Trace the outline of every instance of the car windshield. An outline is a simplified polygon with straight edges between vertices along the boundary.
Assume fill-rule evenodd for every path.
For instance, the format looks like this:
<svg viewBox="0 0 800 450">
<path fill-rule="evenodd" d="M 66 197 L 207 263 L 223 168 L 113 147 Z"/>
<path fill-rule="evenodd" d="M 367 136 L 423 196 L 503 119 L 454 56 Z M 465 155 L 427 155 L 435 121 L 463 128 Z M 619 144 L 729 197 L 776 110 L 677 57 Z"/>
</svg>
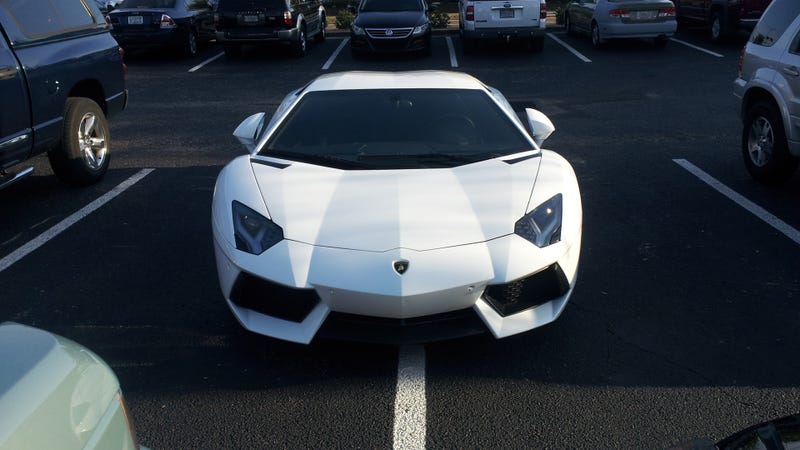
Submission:
<svg viewBox="0 0 800 450">
<path fill-rule="evenodd" d="M 120 6 L 126 8 L 167 8 L 165 9 L 175 8 L 176 0 L 124 0 Z"/>
<path fill-rule="evenodd" d="M 420 11 L 423 9 L 420 0 L 364 0 L 361 5 L 360 12 L 381 12 L 404 11 Z"/>
<path fill-rule="evenodd" d="M 403 169 L 445 167 L 453 167 L 495 157 L 531 150 L 533 146 L 524 134 L 485 91 L 470 89 L 365 89 L 310 92 L 301 98 L 259 151 L 259 155 L 276 157 L 345 169 Z"/>
</svg>

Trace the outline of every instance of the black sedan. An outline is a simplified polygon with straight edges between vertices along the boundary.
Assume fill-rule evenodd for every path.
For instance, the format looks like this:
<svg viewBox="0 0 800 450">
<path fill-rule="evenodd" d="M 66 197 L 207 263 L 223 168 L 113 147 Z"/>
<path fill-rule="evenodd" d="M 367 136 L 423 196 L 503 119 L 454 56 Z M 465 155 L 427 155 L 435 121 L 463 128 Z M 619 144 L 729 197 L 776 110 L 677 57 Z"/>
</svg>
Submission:
<svg viewBox="0 0 800 450">
<path fill-rule="evenodd" d="M 143 48 L 166 47 L 174 49 L 188 56 L 196 55 L 200 42 L 207 42 L 214 38 L 213 15 L 208 0 L 124 0 L 117 8 L 108 14 L 112 27 L 112 34 L 120 45 L 126 50 Z"/>
<path fill-rule="evenodd" d="M 428 15 L 432 8 L 427 5 L 424 0 L 362 0 L 356 11 L 356 17 L 351 26 L 350 35 L 350 44 L 353 55 L 358 56 L 368 53 L 391 53 L 414 52 L 430 55 L 431 49 L 431 25 Z"/>
</svg>

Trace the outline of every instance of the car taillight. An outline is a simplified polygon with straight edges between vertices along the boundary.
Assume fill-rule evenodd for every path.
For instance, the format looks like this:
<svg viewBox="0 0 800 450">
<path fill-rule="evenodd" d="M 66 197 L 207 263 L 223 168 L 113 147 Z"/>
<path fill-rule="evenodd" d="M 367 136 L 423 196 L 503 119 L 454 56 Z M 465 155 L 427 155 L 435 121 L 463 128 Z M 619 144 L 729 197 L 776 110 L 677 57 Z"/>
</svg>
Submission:
<svg viewBox="0 0 800 450">
<path fill-rule="evenodd" d="M 738 74 L 739 78 L 742 78 L 743 63 L 743 59 L 745 54 L 746 47 L 743 47 L 740 53 L 740 55 L 738 61 Z"/>
<path fill-rule="evenodd" d="M 630 16 L 630 11 L 622 9 L 614 9 L 609 11 L 609 15 L 612 17 L 617 18 L 629 18 Z"/>
<path fill-rule="evenodd" d="M 658 17 L 675 17 L 676 15 L 676 11 L 674 7 L 666 7 L 668 8 L 663 8 L 659 10 Z"/>
<path fill-rule="evenodd" d="M 294 21 L 292 17 L 292 13 L 289 11 L 284 11 L 284 24 L 287 26 L 292 26 L 294 25 Z"/>
<path fill-rule="evenodd" d="M 470 21 L 474 21 L 474 6 L 470 5 L 471 6 L 467 6 L 465 14 L 465 20 Z"/>
<path fill-rule="evenodd" d="M 122 63 L 123 75 L 126 75 L 127 70 L 127 66 L 124 61 L 125 52 L 123 48 L 122 47 L 118 47 L 118 50 L 120 57 Z"/>
<path fill-rule="evenodd" d="M 546 4 L 545 2 L 541 2 L 540 5 L 540 19 L 545 19 L 546 21 L 547 15 L 547 9 Z"/>
<path fill-rule="evenodd" d="M 165 14 L 162 14 L 160 24 L 160 28 L 164 29 L 175 28 L 176 25 L 173 19 L 169 16 Z"/>
</svg>

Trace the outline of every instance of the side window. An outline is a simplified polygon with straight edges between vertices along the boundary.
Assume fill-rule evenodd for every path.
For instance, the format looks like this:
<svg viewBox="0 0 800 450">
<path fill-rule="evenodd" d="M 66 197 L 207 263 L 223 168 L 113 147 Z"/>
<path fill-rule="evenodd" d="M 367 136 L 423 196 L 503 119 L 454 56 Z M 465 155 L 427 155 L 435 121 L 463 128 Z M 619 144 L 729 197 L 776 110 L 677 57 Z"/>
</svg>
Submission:
<svg viewBox="0 0 800 450">
<path fill-rule="evenodd" d="M 750 37 L 750 42 L 761 46 L 770 47 L 776 43 L 787 28 L 800 13 L 800 2 L 794 1 L 774 1 L 761 18 L 757 24 Z"/>
<path fill-rule="evenodd" d="M 21 32 L 29 39 L 36 39 L 64 32 L 93 27 L 96 25 L 95 19 L 90 10 L 81 0 L 0 0 L 0 4 L 8 13 L 14 21 Z"/>
<path fill-rule="evenodd" d="M 798 31 L 793 40 L 790 48 L 790 52 L 794 54 L 800 55 L 800 31 Z"/>
</svg>

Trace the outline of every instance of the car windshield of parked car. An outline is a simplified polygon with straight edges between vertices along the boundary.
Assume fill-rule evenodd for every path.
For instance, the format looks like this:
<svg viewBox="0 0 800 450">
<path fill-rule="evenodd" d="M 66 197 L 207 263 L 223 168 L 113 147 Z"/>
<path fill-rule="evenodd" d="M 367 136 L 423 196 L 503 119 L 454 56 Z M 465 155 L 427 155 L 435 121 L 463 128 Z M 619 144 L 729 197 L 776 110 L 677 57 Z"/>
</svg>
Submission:
<svg viewBox="0 0 800 450">
<path fill-rule="evenodd" d="M 361 5 L 360 12 L 382 12 L 405 11 L 422 11 L 422 3 L 418 0 L 364 0 Z"/>
<path fill-rule="evenodd" d="M 302 96 L 260 149 L 258 154 L 343 169 L 398 169 L 444 167 L 454 167 L 491 158 L 532 150 L 533 146 L 525 134 L 485 91 L 468 89 L 363 89 L 356 90 L 314 91 Z"/>
<path fill-rule="evenodd" d="M 158 8 L 167 9 L 174 8 L 177 0 L 124 0 L 120 6 L 120 7 L 125 8 Z"/>
</svg>

